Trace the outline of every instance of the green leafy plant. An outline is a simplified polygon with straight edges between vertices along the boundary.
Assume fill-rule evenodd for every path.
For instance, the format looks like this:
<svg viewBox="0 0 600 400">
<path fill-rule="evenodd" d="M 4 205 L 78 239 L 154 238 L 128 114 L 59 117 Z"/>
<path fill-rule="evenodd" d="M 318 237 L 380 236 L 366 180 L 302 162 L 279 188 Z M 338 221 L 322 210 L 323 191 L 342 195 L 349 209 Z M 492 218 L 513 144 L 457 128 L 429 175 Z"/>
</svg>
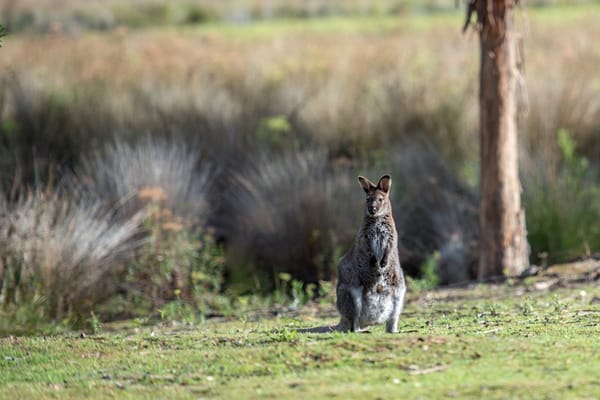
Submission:
<svg viewBox="0 0 600 400">
<path fill-rule="evenodd" d="M 524 200 L 526 211 L 529 242 L 532 248 L 532 261 L 538 263 L 552 263 L 568 261 L 583 256 L 589 256 L 593 250 L 600 248 L 600 227 L 597 222 L 600 218 L 600 189 L 597 173 L 591 166 L 587 158 L 578 153 L 576 144 L 570 132 L 562 128 L 557 134 L 557 141 L 561 156 L 560 164 L 553 168 L 529 168 L 524 178 Z"/>
<path fill-rule="evenodd" d="M 500 316 L 499 305 L 500 304 L 493 302 L 486 304 L 486 310 L 489 314 L 490 316 L 495 317 Z"/>
<path fill-rule="evenodd" d="M 551 306 L 553 313 L 559 315 L 568 309 L 568 305 L 560 300 L 559 296 L 555 293 L 552 295 Z"/>
<path fill-rule="evenodd" d="M 293 147 L 296 148 L 298 147 L 297 139 L 294 138 L 291 124 L 285 116 L 273 116 L 271 117 L 267 117 L 260 120 L 256 133 L 257 139 L 267 145 L 276 149 L 281 149 Z"/>
<path fill-rule="evenodd" d="M 88 319 L 87 318 L 87 323 L 88 327 L 91 332 L 91 333 L 96 334 L 100 332 L 102 325 L 101 321 L 98 317 L 94 312 L 90 312 L 90 315 Z"/>
<path fill-rule="evenodd" d="M 145 225 L 149 240 L 135 261 L 129 265 L 126 281 L 130 289 L 130 300 L 144 308 L 158 311 L 162 319 L 174 317 L 187 317 L 192 309 L 201 314 L 207 314 L 218 304 L 223 278 L 224 259 L 222 250 L 215 242 L 209 232 L 187 230 L 183 221 L 155 202 L 148 205 L 148 215 Z"/>
<path fill-rule="evenodd" d="M 522 301 L 517 305 L 517 306 L 519 313 L 523 316 L 529 316 L 533 314 L 534 310 L 534 305 L 533 301 L 531 297 L 527 297 Z"/>
<path fill-rule="evenodd" d="M 287 327 L 275 329 L 269 334 L 269 338 L 273 341 L 278 342 L 292 342 L 296 341 L 298 333 L 296 329 L 291 329 Z"/>
<path fill-rule="evenodd" d="M 421 265 L 420 270 L 420 278 L 414 278 L 410 280 L 412 286 L 419 290 L 430 290 L 438 286 L 440 282 L 439 278 L 436 271 L 436 268 L 440 258 L 440 254 L 437 250 L 429 256 Z"/>
<path fill-rule="evenodd" d="M 2 38 L 6 36 L 6 28 L 5 30 L 4 26 L 0 25 L 0 47 L 2 47 Z"/>
</svg>

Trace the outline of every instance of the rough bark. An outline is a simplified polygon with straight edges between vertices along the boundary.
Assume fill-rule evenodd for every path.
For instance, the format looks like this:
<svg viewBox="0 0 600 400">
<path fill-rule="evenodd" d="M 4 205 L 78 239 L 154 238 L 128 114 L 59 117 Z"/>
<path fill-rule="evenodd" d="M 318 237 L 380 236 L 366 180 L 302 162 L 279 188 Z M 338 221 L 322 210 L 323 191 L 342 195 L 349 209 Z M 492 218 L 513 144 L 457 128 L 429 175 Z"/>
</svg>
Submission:
<svg viewBox="0 0 600 400">
<path fill-rule="evenodd" d="M 515 37 L 513 22 L 514 0 L 475 0 L 470 4 L 469 12 L 476 12 L 478 20 L 477 26 L 479 31 L 481 56 L 480 75 L 480 214 L 480 253 L 478 275 L 480 279 L 520 274 L 528 266 L 529 248 L 526 236 L 525 214 L 521 204 L 521 188 L 518 171 L 518 147 L 516 117 L 516 83 L 517 75 Z"/>
</svg>

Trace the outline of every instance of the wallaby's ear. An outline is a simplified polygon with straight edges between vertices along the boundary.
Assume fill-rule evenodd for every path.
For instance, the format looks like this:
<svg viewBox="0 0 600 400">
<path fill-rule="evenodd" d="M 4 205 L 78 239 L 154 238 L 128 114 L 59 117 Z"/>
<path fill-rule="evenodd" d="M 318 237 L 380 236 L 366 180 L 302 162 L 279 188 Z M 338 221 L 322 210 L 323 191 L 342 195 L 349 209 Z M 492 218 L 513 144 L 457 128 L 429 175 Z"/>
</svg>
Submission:
<svg viewBox="0 0 600 400">
<path fill-rule="evenodd" d="M 365 192 L 366 193 L 368 193 L 375 189 L 376 189 L 376 185 L 368 179 L 362 176 L 359 176 L 358 179 L 361 185 L 361 186 Z"/>
<path fill-rule="evenodd" d="M 377 185 L 377 188 L 387 194 L 389 193 L 391 186 L 392 180 L 391 182 L 391 178 L 389 175 L 385 175 L 380 178 L 380 179 Z"/>
</svg>

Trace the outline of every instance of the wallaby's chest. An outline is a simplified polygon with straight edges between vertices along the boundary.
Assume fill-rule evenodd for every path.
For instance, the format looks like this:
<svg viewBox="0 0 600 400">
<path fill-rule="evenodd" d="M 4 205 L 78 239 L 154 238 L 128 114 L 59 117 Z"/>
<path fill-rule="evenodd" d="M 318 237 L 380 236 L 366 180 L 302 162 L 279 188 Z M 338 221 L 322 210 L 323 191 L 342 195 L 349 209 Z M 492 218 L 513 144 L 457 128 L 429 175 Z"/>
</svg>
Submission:
<svg viewBox="0 0 600 400">
<path fill-rule="evenodd" d="M 363 232 L 364 245 L 368 248 L 370 254 L 372 254 L 377 260 L 381 260 L 393 240 L 394 235 L 392 227 L 388 224 L 384 223 L 373 223 L 366 226 Z"/>
</svg>

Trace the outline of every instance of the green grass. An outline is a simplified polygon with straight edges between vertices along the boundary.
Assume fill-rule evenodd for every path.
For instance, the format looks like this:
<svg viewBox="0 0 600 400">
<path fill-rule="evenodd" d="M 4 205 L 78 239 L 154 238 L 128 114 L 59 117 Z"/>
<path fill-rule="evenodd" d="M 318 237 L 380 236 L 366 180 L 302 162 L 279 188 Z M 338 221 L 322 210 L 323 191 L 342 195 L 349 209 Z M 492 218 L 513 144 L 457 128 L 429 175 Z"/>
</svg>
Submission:
<svg viewBox="0 0 600 400">
<path fill-rule="evenodd" d="M 460 32 L 462 14 L 452 14 L 421 15 L 413 17 L 377 16 L 337 16 L 307 19 L 280 19 L 250 22 L 242 24 L 218 22 L 209 23 L 193 27 L 182 27 L 158 28 L 162 30 L 173 30 L 179 32 L 184 32 L 223 36 L 238 39 L 265 39 L 285 35 L 310 34 L 325 34 L 382 33 L 400 30 L 412 31 L 429 29 L 433 26 L 438 25 L 446 27 L 451 26 L 454 22 Z"/>
<path fill-rule="evenodd" d="M 77 334 L 47 337 L 12 337 L 0 339 L 0 398 L 332 398 L 389 398 L 393 395 L 405 398 L 597 398 L 600 394 L 600 290 L 598 286 L 587 285 L 553 292 L 541 292 L 518 286 L 478 286 L 469 290 L 438 291 L 413 295 L 402 318 L 399 334 L 386 334 L 380 326 L 359 334 L 304 334 L 296 332 L 297 328 L 336 323 L 332 306 L 305 309 L 293 317 L 217 322 L 208 322 L 197 326 L 164 324 L 152 326 L 107 326 L 99 334 L 81 337 Z"/>
<path fill-rule="evenodd" d="M 275 36 L 299 34 L 325 34 L 382 33 L 399 31 L 416 32 L 434 29 L 452 29 L 459 34 L 464 23 L 465 13 L 462 7 L 450 12 L 427 14 L 412 14 L 396 16 L 390 15 L 368 16 L 333 16 L 305 19 L 281 18 L 270 20 L 262 20 L 245 23 L 231 23 L 220 21 L 211 22 L 195 26 L 173 27 L 159 27 L 160 31 L 169 30 L 184 32 L 217 35 L 239 39 L 248 39 L 271 38 Z M 573 22 L 588 19 L 593 22 L 593 15 L 600 12 L 600 4 L 588 4 L 580 6 L 559 6 L 543 8 L 528 8 L 516 11 L 517 21 L 525 20 L 525 24 L 536 23 L 547 23 L 551 24 Z"/>
</svg>

